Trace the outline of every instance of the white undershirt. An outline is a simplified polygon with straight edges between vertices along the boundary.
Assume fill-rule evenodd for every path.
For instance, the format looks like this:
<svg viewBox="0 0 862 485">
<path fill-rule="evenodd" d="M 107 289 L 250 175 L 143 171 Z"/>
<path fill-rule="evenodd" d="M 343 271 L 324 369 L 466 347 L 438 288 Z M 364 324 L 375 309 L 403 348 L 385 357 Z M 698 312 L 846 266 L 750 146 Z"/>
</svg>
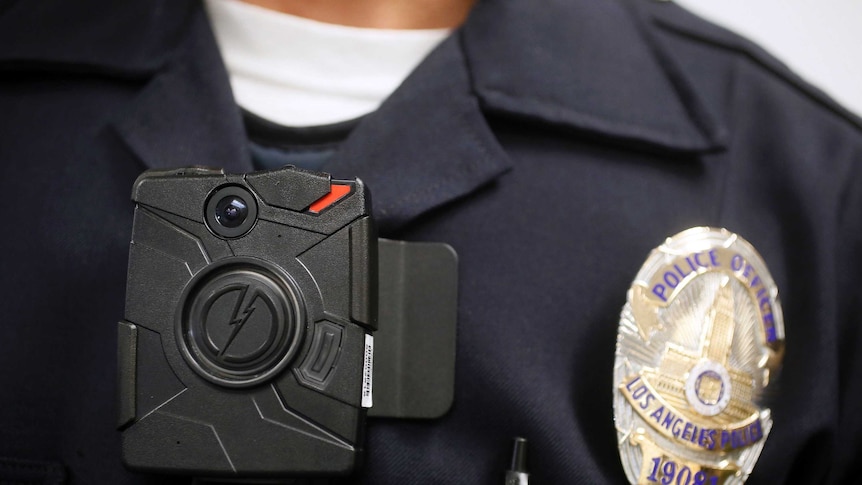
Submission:
<svg viewBox="0 0 862 485">
<path fill-rule="evenodd" d="M 408 30 L 392 30 L 360 28 L 329 24 L 289 15 L 234 0 L 205 0 L 217 42 L 228 70 L 234 95 L 241 107 L 263 118 L 282 125 L 298 127 L 330 124 L 357 118 L 374 111 L 403 81 L 418 64 L 450 33 L 450 29 Z"/>
</svg>

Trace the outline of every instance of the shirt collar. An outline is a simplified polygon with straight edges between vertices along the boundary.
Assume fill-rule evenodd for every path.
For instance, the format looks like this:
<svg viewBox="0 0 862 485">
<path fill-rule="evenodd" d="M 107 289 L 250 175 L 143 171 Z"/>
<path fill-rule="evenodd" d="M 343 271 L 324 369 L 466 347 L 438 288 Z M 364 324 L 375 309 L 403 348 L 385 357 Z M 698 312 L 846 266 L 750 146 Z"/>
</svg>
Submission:
<svg viewBox="0 0 862 485">
<path fill-rule="evenodd" d="M 180 40 L 196 2 L 176 0 L 123 1 L 123 8 L 115 8 L 116 4 L 102 0 L 42 0 L 38 2 L 14 2 L 9 6 L 0 8 L 0 69 L 31 68 L 43 70 L 72 70 L 76 72 L 90 72 L 127 77 L 140 77 L 150 75 L 165 65 Z"/>
<path fill-rule="evenodd" d="M 549 0 L 539 5 L 523 0 L 486 0 L 478 3 L 462 30 L 463 46 L 472 77 L 474 88 L 485 110 L 530 118 L 542 123 L 567 126 L 604 139 L 674 151 L 693 152 L 716 150 L 724 145 L 726 131 L 700 100 L 696 88 L 688 80 L 650 24 L 653 20 L 642 10 L 647 0 Z"/>
</svg>

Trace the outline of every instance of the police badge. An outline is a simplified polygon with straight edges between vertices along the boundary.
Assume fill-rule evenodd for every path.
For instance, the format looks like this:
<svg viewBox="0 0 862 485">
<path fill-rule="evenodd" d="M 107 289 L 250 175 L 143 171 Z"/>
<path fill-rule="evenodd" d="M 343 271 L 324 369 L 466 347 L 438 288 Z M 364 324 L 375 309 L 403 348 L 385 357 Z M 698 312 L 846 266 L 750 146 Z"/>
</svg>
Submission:
<svg viewBox="0 0 862 485">
<path fill-rule="evenodd" d="M 724 229 L 698 227 L 673 236 L 652 252 L 634 280 L 621 315 L 617 341 L 613 385 L 615 422 L 621 459 L 629 482 L 641 484 L 714 485 L 743 483 L 752 471 L 773 425 L 770 410 L 759 405 L 761 396 L 777 370 L 783 353 L 784 330 L 778 291 L 761 257 L 747 241 Z"/>
</svg>

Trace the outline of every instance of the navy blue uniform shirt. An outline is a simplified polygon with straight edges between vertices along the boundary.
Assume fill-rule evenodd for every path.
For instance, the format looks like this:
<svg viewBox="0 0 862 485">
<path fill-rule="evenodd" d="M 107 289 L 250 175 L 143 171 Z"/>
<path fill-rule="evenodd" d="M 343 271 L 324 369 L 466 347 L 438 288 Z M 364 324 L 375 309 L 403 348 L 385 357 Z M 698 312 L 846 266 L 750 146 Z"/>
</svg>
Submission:
<svg viewBox="0 0 862 485">
<path fill-rule="evenodd" d="M 643 0 L 481 0 L 463 26 L 429 56 L 379 109 L 361 121 L 324 169 L 338 177 L 360 177 L 371 188 L 381 236 L 449 243 L 459 252 L 460 293 L 455 405 L 443 419 L 425 422 L 369 421 L 366 466 L 350 482 L 373 484 L 440 483 L 501 483 L 513 435 L 530 439 L 533 479 L 547 484 L 624 482 L 612 419 L 612 371 L 618 319 L 628 287 L 648 253 L 666 237 L 693 226 L 723 226 L 749 240 L 765 259 L 782 294 L 787 342 L 783 372 L 766 397 L 776 422 L 749 483 L 849 481 L 855 476 L 862 443 L 860 327 L 862 236 L 862 131 L 858 120 L 750 43 L 693 16 L 672 3 Z M 76 484 L 165 483 L 166 479 L 135 475 L 121 468 L 116 420 L 116 323 L 123 315 L 125 274 L 131 223 L 130 186 L 146 168 L 209 165 L 239 172 L 252 169 L 242 123 L 202 5 L 188 0 L 81 1 L 0 3 L 0 255 L 0 482 L 23 473 L 59 477 Z"/>
</svg>

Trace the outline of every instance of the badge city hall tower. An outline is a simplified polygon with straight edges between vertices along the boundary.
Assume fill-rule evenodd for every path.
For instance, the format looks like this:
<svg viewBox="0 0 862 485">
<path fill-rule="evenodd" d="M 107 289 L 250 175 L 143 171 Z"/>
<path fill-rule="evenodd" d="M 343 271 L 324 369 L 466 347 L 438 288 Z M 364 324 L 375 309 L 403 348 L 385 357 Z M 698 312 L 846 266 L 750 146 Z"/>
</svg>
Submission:
<svg viewBox="0 0 862 485">
<path fill-rule="evenodd" d="M 784 330 L 778 291 L 761 257 L 747 241 L 724 229 L 702 227 L 690 229 L 668 239 L 652 252 L 635 278 L 622 311 L 618 333 L 613 385 L 615 421 L 622 464 L 631 483 L 694 485 L 742 484 L 752 471 L 772 426 L 771 411 L 759 405 L 760 398 L 777 370 L 783 353 Z"/>
</svg>

